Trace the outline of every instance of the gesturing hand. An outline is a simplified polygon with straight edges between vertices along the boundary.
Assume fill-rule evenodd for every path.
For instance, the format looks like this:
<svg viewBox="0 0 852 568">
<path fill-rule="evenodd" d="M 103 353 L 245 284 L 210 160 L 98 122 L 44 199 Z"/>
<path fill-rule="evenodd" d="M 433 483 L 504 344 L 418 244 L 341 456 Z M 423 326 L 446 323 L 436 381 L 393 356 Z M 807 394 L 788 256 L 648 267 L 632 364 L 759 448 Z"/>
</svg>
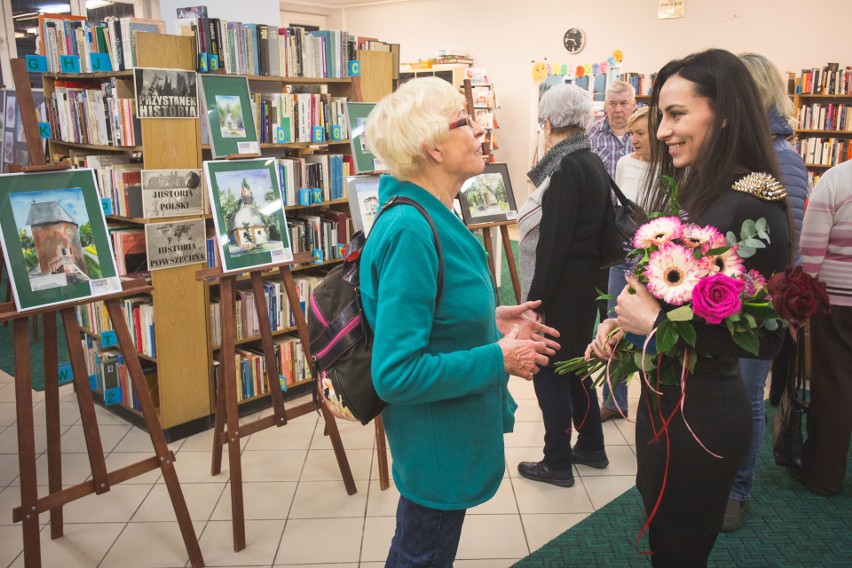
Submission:
<svg viewBox="0 0 852 568">
<path fill-rule="evenodd" d="M 547 355 L 554 355 L 560 348 L 560 344 L 554 340 L 543 336 L 546 334 L 552 337 L 559 337 L 559 332 L 554 328 L 544 325 L 540 314 L 533 311 L 541 305 L 541 300 L 535 300 L 512 306 L 499 306 L 496 310 L 496 318 L 498 329 L 505 335 L 509 333 L 515 324 L 519 327 L 518 339 L 531 339 L 545 342 L 549 349 Z"/>
<path fill-rule="evenodd" d="M 645 286 L 636 277 L 631 275 L 627 280 L 627 285 L 618 297 L 615 309 L 620 325 L 624 331 L 640 335 L 648 335 L 653 329 L 655 321 L 661 309 L 658 300 L 652 296 Z"/>
<path fill-rule="evenodd" d="M 539 341 L 519 338 L 520 329 L 518 325 L 514 325 L 508 334 L 497 342 L 502 351 L 505 369 L 507 373 L 531 380 L 534 374 L 538 372 L 540 366 L 546 365 L 548 361 L 546 354 L 549 350 L 544 341 Z"/>
<path fill-rule="evenodd" d="M 585 360 L 594 356 L 602 360 L 606 360 L 610 358 L 614 347 L 623 334 L 621 330 L 611 333 L 619 327 L 619 319 L 608 318 L 600 323 L 597 330 L 596 335 L 592 342 L 587 347 L 585 353 Z"/>
</svg>

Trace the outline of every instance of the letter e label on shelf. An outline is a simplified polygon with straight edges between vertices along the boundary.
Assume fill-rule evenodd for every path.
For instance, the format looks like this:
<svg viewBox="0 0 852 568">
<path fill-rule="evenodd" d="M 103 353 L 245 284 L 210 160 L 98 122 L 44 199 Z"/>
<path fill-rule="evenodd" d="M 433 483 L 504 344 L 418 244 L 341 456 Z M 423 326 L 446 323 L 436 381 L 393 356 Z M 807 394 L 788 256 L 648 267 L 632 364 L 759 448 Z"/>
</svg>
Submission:
<svg viewBox="0 0 852 568">
<path fill-rule="evenodd" d="M 312 130 L 312 141 L 315 142 L 321 143 L 325 141 L 325 128 L 322 126 L 314 126 Z"/>
</svg>

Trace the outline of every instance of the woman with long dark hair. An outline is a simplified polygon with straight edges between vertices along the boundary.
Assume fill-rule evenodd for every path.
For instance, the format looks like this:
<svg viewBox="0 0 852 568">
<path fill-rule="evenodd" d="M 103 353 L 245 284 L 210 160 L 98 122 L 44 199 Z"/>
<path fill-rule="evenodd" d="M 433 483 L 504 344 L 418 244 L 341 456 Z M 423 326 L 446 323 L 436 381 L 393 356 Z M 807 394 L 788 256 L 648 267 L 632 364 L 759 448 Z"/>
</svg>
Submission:
<svg viewBox="0 0 852 568">
<path fill-rule="evenodd" d="M 679 201 L 691 222 L 737 233 L 745 220 L 766 218 L 772 242 L 745 261 L 746 269 L 755 269 L 767 277 L 786 268 L 790 257 L 790 227 L 784 189 L 779 183 L 776 162 L 758 92 L 745 66 L 730 52 L 713 49 L 670 62 L 661 69 L 655 81 L 650 107 L 651 127 L 657 134 L 652 143 L 652 171 L 677 180 Z M 655 567 L 705 567 L 720 528 L 732 482 L 749 446 L 751 435 L 751 411 L 747 394 L 739 374 L 738 357 L 754 357 L 735 343 L 725 326 L 694 322 L 698 359 L 682 393 L 680 385 L 659 385 L 662 396 L 653 395 L 643 383 L 636 428 L 637 482 L 650 523 L 649 538 Z M 607 336 L 614 329 L 646 336 L 661 322 L 670 307 L 657 301 L 634 276 L 617 300 L 616 319 L 603 322 L 588 352 L 607 359 L 617 338 Z M 671 197 L 666 185 L 657 178 L 650 180 L 641 199 L 650 211 L 668 211 Z M 780 328 L 761 337 L 758 358 L 772 358 L 780 348 L 784 331 Z M 673 416 L 663 435 L 657 436 L 663 427 L 662 418 Z M 676 411 L 683 395 L 685 402 L 682 412 Z"/>
</svg>

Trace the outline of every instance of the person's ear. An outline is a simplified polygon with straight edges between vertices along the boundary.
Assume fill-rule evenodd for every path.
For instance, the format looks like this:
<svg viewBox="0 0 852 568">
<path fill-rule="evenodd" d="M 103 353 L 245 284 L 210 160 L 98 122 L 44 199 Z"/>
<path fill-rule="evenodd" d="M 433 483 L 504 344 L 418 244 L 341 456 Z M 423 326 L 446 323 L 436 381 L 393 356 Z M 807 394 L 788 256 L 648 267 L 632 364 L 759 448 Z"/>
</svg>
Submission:
<svg viewBox="0 0 852 568">
<path fill-rule="evenodd" d="M 443 156 L 442 151 L 440 143 L 432 146 L 424 142 L 422 145 L 425 154 L 430 158 L 440 164 L 443 160 Z"/>
</svg>

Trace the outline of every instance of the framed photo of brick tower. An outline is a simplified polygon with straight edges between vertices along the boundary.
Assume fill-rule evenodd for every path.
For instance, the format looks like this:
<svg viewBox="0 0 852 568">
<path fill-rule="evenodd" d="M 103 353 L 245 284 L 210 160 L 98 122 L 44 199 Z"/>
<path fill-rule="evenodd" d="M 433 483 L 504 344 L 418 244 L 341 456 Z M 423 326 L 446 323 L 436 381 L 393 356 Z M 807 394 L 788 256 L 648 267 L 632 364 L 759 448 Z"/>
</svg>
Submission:
<svg viewBox="0 0 852 568">
<path fill-rule="evenodd" d="M 0 175 L 0 237 L 17 310 L 22 311 L 115 293 L 122 289 L 93 171 L 88 168 L 56 172 Z"/>
</svg>

